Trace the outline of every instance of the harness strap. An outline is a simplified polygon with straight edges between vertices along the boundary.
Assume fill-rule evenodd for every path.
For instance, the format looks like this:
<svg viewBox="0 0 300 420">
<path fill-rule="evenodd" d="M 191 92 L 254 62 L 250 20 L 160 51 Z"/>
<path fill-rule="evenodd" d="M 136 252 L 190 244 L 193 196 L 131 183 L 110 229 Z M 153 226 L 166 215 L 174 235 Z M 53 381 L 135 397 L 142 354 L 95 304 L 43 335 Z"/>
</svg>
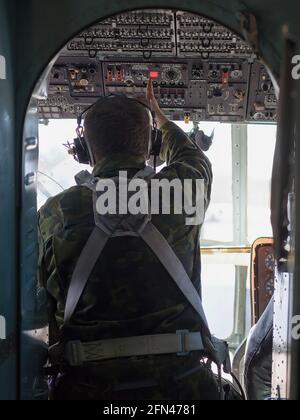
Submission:
<svg viewBox="0 0 300 420">
<path fill-rule="evenodd" d="M 199 315 L 206 330 L 207 335 L 211 337 L 208 324 L 199 294 L 194 286 L 183 265 L 166 239 L 152 223 L 148 223 L 143 231 L 140 232 L 140 236 L 151 249 L 165 268 L 185 297 Z"/>
<path fill-rule="evenodd" d="M 205 334 L 207 338 L 206 342 L 207 350 L 218 353 L 218 360 L 223 364 L 228 365 L 226 356 L 228 349 L 222 341 L 217 343 L 212 338 L 206 317 L 203 308 L 200 296 L 188 275 L 182 263 L 168 242 L 155 226 L 149 221 L 140 230 L 128 227 L 135 231 L 137 235 L 147 244 L 159 260 L 171 277 L 176 285 L 200 317 Z M 96 226 L 89 238 L 80 256 L 74 271 L 70 284 L 67 297 L 64 322 L 65 325 L 69 323 L 73 315 L 97 261 L 100 257 L 103 250 L 109 239 L 114 233 L 114 229 L 109 233 Z M 151 176 L 151 172 L 147 167 L 146 170 L 139 171 L 135 176 Z M 95 183 L 91 182 L 88 188 L 95 189 Z M 201 340 L 201 347 L 203 344 Z"/>
<path fill-rule="evenodd" d="M 188 276 L 183 265 L 167 241 L 151 222 L 146 225 L 143 231 L 139 232 L 139 235 L 155 254 L 163 265 L 185 297 L 199 315 L 208 336 L 211 337 L 207 321 L 199 294 Z M 98 227 L 96 227 L 90 236 L 80 256 L 74 271 L 69 288 L 67 298 L 65 312 L 64 323 L 68 324 L 72 317 L 96 263 L 109 239 L 110 236 Z"/>
<path fill-rule="evenodd" d="M 72 317 L 84 290 L 95 265 L 108 241 L 109 237 L 106 233 L 97 227 L 95 227 L 90 236 L 80 256 L 75 268 L 68 291 L 65 310 L 64 320 L 64 324 L 68 324 Z"/>
</svg>

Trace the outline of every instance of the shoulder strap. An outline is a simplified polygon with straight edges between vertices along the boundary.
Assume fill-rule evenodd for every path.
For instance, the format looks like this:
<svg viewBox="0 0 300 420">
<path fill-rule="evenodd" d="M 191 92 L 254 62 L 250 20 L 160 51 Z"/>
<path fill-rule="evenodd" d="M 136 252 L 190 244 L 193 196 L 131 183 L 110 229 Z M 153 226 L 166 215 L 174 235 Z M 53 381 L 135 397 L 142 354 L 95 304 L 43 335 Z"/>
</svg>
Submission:
<svg viewBox="0 0 300 420">
<path fill-rule="evenodd" d="M 155 171 L 149 166 L 147 166 L 143 169 L 142 169 L 138 172 L 136 174 L 133 178 L 134 179 L 140 178 L 146 180 L 148 183 L 155 175 Z"/>
<path fill-rule="evenodd" d="M 207 320 L 205 315 L 200 296 L 189 277 L 183 265 L 168 242 L 155 226 L 150 222 L 140 234 L 141 237 L 144 241 L 151 249 L 165 268 L 174 281 L 177 286 L 191 305 L 199 315 L 209 337 L 211 336 Z"/>
<path fill-rule="evenodd" d="M 72 317 L 87 283 L 96 263 L 98 260 L 109 238 L 107 234 L 99 228 L 95 227 L 86 244 L 80 256 L 75 268 L 68 291 L 65 310 L 64 320 L 64 324 L 68 324 Z"/>
<path fill-rule="evenodd" d="M 75 181 L 78 186 L 81 186 L 91 181 L 92 178 L 93 180 L 93 176 L 89 171 L 85 170 L 84 170 L 75 175 Z"/>
</svg>

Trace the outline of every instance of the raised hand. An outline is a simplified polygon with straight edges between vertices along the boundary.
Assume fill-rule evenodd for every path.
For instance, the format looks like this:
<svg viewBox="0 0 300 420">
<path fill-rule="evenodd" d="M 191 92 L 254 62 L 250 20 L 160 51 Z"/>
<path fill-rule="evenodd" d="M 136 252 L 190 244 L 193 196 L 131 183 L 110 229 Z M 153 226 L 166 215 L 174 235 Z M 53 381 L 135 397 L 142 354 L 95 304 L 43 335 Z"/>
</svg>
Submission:
<svg viewBox="0 0 300 420">
<path fill-rule="evenodd" d="M 152 80 L 150 79 L 147 86 L 146 97 L 147 102 L 151 109 L 155 114 L 158 127 L 159 128 L 161 128 L 168 120 L 161 109 L 157 100 L 155 96 Z"/>
</svg>

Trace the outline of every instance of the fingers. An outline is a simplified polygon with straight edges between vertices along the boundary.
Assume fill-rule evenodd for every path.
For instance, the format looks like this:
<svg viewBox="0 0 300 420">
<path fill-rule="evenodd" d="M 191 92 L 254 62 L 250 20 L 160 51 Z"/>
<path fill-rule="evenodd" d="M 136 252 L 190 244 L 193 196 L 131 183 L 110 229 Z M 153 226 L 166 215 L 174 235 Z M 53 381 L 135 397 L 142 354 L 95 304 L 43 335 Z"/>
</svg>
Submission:
<svg viewBox="0 0 300 420">
<path fill-rule="evenodd" d="M 148 102 L 150 107 L 155 114 L 157 119 L 157 122 L 159 127 L 163 125 L 167 120 L 161 110 L 158 102 L 155 96 L 153 84 L 151 78 L 148 82 L 147 87 L 147 94 L 146 92 Z"/>
<path fill-rule="evenodd" d="M 147 86 L 147 98 L 149 101 L 154 99 L 155 98 L 153 85 L 152 80 L 153 79 L 149 79 Z"/>
</svg>

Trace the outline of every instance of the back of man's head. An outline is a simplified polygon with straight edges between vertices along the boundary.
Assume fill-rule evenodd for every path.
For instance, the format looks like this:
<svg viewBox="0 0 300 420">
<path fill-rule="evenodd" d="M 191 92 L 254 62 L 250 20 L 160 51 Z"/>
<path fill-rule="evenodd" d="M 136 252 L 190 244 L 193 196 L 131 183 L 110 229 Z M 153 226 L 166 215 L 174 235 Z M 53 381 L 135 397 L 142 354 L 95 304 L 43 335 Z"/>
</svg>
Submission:
<svg viewBox="0 0 300 420">
<path fill-rule="evenodd" d="M 88 113 L 85 119 L 85 135 L 96 162 L 103 158 L 112 157 L 117 154 L 124 154 L 139 157 L 143 157 L 146 161 L 148 157 L 150 127 L 151 123 L 149 113 L 145 107 L 137 101 L 124 97 L 114 97 L 98 102 Z"/>
</svg>

